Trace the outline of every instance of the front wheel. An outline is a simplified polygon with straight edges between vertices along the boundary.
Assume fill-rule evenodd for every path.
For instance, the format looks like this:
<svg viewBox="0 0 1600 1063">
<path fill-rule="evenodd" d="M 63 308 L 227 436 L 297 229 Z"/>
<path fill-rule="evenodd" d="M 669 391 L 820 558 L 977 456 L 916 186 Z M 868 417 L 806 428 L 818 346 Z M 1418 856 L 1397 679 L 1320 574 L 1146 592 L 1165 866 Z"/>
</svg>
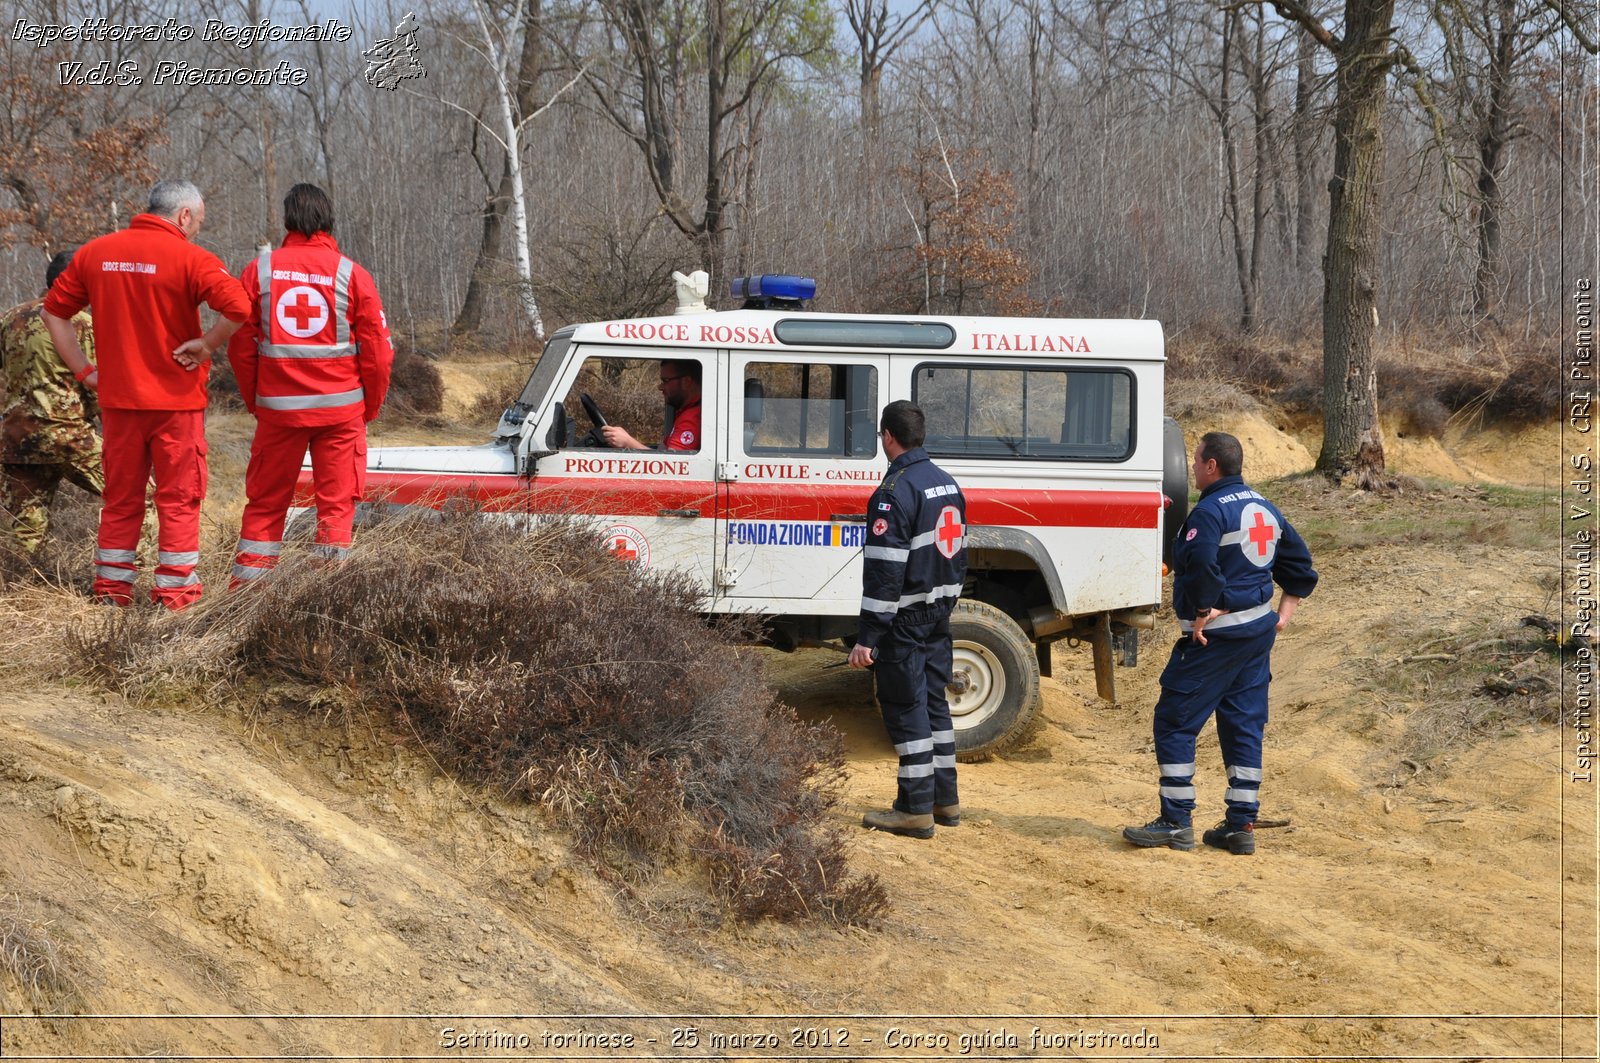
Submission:
<svg viewBox="0 0 1600 1063">
<path fill-rule="evenodd" d="M 950 619 L 953 655 L 952 682 L 946 693 L 954 726 L 958 761 L 981 760 L 1020 741 L 1030 730 L 1040 705 L 1040 676 L 1034 646 L 1012 618 L 990 604 L 965 599 L 958 603 Z"/>
</svg>

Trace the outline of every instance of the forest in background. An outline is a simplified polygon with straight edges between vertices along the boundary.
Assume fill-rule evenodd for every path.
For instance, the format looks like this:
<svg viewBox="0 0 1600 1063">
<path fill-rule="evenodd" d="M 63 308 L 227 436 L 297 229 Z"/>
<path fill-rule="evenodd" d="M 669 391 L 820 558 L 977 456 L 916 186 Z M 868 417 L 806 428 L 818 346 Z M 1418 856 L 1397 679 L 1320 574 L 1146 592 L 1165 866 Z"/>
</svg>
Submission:
<svg viewBox="0 0 1600 1063">
<path fill-rule="evenodd" d="M 707 268 L 724 307 L 729 277 L 783 270 L 819 277 L 818 309 L 1159 318 L 1174 337 L 1194 328 L 1315 342 L 1320 333 L 1336 91 L 1334 54 L 1291 16 L 1302 12 L 1340 33 L 1345 4 L 1217 5 L 1196 0 L 922 0 L 446 0 L 333 8 L 300 0 L 223 0 L 187 4 L 179 23 L 298 27 L 337 18 L 352 34 L 341 41 L 19 41 L 19 24 L 163 24 L 172 7 L 129 0 L 15 5 L 4 19 L 6 70 L 0 77 L 0 300 L 9 305 L 36 294 L 48 252 L 124 224 L 157 176 L 190 175 L 208 196 L 203 242 L 236 269 L 281 233 L 278 204 L 290 183 L 312 179 L 335 195 L 342 247 L 373 270 L 397 333 L 443 346 L 447 333 L 514 347 L 570 321 L 644 314 L 670 306 L 670 270 Z M 1376 304 L 1380 340 L 1520 344 L 1553 336 L 1567 295 L 1561 278 L 1581 273 L 1596 247 L 1597 99 L 1592 0 L 1399 0 L 1383 107 Z M 389 90 L 370 84 L 364 51 L 391 37 L 407 10 L 415 10 L 417 76 Z M 305 70 L 299 86 L 153 84 L 161 61 L 202 69 Z M 136 63 L 143 85 L 62 85 L 62 63 Z"/>
</svg>

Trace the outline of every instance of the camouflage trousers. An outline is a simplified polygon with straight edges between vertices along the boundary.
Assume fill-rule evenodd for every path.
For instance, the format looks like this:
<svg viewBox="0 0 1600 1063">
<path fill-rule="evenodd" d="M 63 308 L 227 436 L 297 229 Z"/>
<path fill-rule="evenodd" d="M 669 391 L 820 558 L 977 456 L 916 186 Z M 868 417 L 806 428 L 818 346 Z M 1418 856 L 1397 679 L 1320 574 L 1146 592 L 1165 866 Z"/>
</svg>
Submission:
<svg viewBox="0 0 1600 1063">
<path fill-rule="evenodd" d="M 9 517 L 14 537 L 22 550 L 31 555 L 37 552 L 48 530 L 49 509 L 61 481 L 65 479 L 97 496 L 103 495 L 104 481 L 99 451 L 73 456 L 69 461 L 44 464 L 0 464 L 0 522 Z"/>
</svg>

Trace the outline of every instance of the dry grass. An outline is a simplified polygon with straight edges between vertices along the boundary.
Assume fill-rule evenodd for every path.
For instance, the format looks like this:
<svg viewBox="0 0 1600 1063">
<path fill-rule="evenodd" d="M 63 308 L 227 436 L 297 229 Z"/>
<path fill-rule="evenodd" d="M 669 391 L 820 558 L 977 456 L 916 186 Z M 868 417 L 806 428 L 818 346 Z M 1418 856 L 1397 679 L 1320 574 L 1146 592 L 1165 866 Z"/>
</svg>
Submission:
<svg viewBox="0 0 1600 1063">
<path fill-rule="evenodd" d="M 1524 620 L 1477 624 L 1446 632 L 1421 632 L 1402 626 L 1388 632 L 1375 632 L 1380 646 L 1370 669 L 1357 685 L 1390 708 L 1407 705 L 1405 735 L 1395 750 L 1396 760 L 1418 770 L 1438 764 L 1455 751 L 1533 726 L 1556 724 L 1561 720 L 1560 686 L 1563 657 L 1574 648 L 1559 646 L 1537 616 Z"/>
<path fill-rule="evenodd" d="M 1409 337 L 1379 347 L 1377 362 L 1380 409 L 1399 418 L 1406 433 L 1439 438 L 1453 422 L 1486 420 L 1522 424 L 1546 421 L 1559 414 L 1562 380 L 1545 344 L 1490 334 L 1443 334 Z M 1194 327 L 1169 338 L 1168 414 L 1180 419 L 1227 410 L 1250 410 L 1267 401 L 1290 413 L 1320 413 L 1323 403 L 1321 350 L 1312 344 L 1266 336 L 1245 337 Z"/>
<path fill-rule="evenodd" d="M 517 400 L 532 370 L 531 364 L 515 364 L 490 371 L 483 389 L 472 403 L 467 412 L 467 420 L 475 424 L 496 424 L 504 411 Z"/>
<path fill-rule="evenodd" d="M 135 698 L 226 700 L 237 684 L 304 684 L 389 714 L 398 733 L 421 736 L 435 759 L 464 779 L 539 802 L 574 832 L 605 873 L 627 882 L 647 880 L 666 864 L 690 860 L 704 868 L 721 909 L 742 918 L 821 918 L 848 923 L 870 923 L 885 906 L 886 892 L 874 878 L 850 878 L 840 836 L 827 819 L 843 758 L 839 737 L 830 728 L 803 723 L 766 687 L 757 656 L 734 647 L 749 635 L 745 619 L 701 620 L 695 589 L 677 577 L 644 572 L 611 556 L 590 528 L 565 520 L 538 521 L 521 528 L 471 512 L 434 521 L 397 522 L 365 534 L 346 564 L 322 568 L 291 554 L 272 579 L 242 595 L 211 595 L 183 615 L 147 608 L 76 613 L 65 622 L 66 655 L 38 652 L 62 676 L 90 676 Z"/>
<path fill-rule="evenodd" d="M 1419 644 L 1415 651 L 1399 657 L 1388 681 L 1392 684 L 1406 675 L 1427 685 L 1426 699 L 1406 720 L 1406 737 L 1399 752 L 1422 765 L 1454 751 L 1538 724 L 1558 724 L 1562 718 L 1560 687 L 1563 652 L 1539 628 L 1503 626 L 1483 636 L 1453 636 Z"/>
<path fill-rule="evenodd" d="M 54 940 L 52 923 L 26 911 L 19 898 L 7 897 L 0 901 L 0 968 L 21 990 L 33 1011 L 64 1010 L 63 1005 L 71 1002 L 75 995 L 61 950 Z"/>
</svg>

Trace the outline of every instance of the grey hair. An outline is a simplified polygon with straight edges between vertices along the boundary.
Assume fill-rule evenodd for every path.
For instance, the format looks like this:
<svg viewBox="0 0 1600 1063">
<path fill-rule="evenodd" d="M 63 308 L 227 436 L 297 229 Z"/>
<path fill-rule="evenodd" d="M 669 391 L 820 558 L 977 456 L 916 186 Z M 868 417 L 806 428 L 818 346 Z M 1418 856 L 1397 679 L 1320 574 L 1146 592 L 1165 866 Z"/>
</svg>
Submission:
<svg viewBox="0 0 1600 1063">
<path fill-rule="evenodd" d="M 167 179 L 159 182 L 152 188 L 147 209 L 149 213 L 172 219 L 184 207 L 195 209 L 199 208 L 203 201 L 202 193 L 193 182 L 185 179 Z"/>
</svg>

